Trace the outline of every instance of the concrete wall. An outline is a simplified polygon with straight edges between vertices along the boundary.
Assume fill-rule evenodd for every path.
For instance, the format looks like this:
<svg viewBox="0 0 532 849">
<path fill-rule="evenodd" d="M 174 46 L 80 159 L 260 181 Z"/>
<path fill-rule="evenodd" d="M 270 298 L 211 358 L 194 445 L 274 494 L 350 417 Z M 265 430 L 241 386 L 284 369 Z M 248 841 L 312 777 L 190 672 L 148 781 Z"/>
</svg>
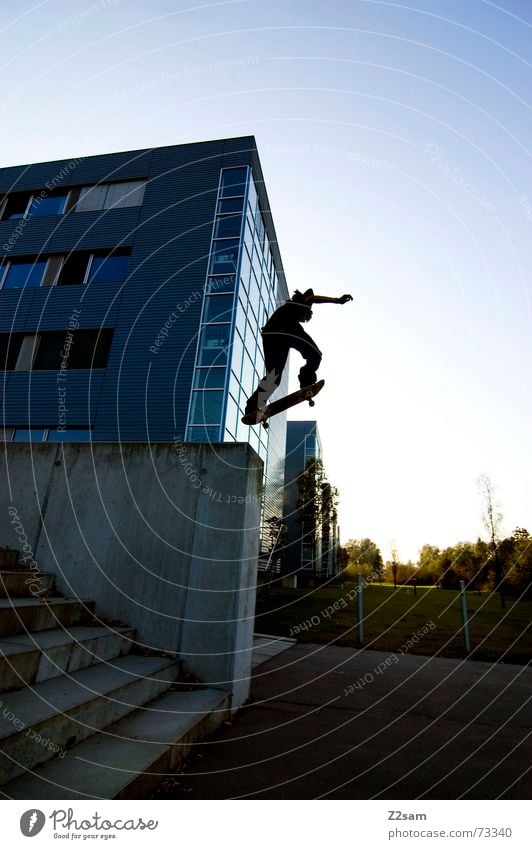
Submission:
<svg viewBox="0 0 532 849">
<path fill-rule="evenodd" d="M 204 682 L 233 692 L 235 708 L 248 696 L 255 596 L 262 475 L 262 462 L 248 444 L 90 443 L 5 443 L 1 445 L 4 463 L 0 502 L 0 545 L 19 549 L 29 568 L 57 575 L 57 587 L 67 596 L 96 601 L 97 613 L 104 618 L 119 619 L 137 629 L 137 641 L 148 647 L 180 653 L 190 671 Z"/>
</svg>

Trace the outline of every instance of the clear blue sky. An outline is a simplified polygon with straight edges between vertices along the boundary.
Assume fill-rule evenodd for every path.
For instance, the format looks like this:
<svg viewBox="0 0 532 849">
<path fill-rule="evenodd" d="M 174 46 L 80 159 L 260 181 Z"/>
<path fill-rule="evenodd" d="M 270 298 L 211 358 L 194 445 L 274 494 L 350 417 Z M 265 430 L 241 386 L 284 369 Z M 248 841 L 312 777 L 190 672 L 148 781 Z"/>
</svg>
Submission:
<svg viewBox="0 0 532 849">
<path fill-rule="evenodd" d="M 321 294 L 352 293 L 356 301 L 343 307 L 317 306 L 309 330 L 325 353 L 321 373 L 327 383 L 314 410 L 320 426 L 330 478 L 340 487 L 342 538 L 371 536 L 387 558 L 394 539 L 401 559 L 414 558 L 424 542 L 445 546 L 483 533 L 476 479 L 484 471 L 496 484 L 508 533 L 518 524 L 532 530 L 532 469 L 530 445 L 532 414 L 531 290 L 532 188 L 530 160 L 531 120 L 532 5 L 525 0 L 410 0 L 406 3 L 365 0 L 282 0 L 206 3 L 165 0 L 47 0 L 36 2 L 2 2 L 2 165 L 249 134 L 256 135 L 290 289 L 311 286 Z M 300 408 L 295 417 L 309 418 L 310 408 Z"/>
</svg>

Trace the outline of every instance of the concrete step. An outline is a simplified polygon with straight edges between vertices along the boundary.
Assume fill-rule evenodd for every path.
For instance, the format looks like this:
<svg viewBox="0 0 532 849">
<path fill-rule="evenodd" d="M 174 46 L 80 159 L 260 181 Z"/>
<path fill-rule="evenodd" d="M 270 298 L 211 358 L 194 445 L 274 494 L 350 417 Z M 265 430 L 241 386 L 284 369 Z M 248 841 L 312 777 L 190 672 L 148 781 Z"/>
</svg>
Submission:
<svg viewBox="0 0 532 849">
<path fill-rule="evenodd" d="M 2 570 L 0 573 L 0 597 L 29 596 L 38 597 L 54 589 L 55 585 L 55 575 L 48 573 L 40 573 L 25 571 L 10 571 Z"/>
<path fill-rule="evenodd" d="M 135 631 L 127 627 L 93 626 L 72 626 L 65 628 L 59 628 L 27 634 L 16 634 L 0 638 L 0 692 L 7 692 L 84 668 L 102 661 L 125 655 L 130 649 Z"/>
<path fill-rule="evenodd" d="M 230 695 L 212 688 L 187 692 L 168 692 L 69 750 L 64 758 L 57 757 L 38 769 L 7 784 L 0 791 L 0 796 L 9 799 L 132 799 L 144 798 L 159 784 L 163 775 L 179 768 L 193 745 L 212 733 L 226 720 L 230 718 Z"/>
<path fill-rule="evenodd" d="M 179 666 L 175 661 L 159 657 L 143 657 L 130 655 L 110 662 L 101 663 L 73 673 L 55 678 L 2 695 L 0 721 L 0 786 L 53 757 L 62 753 L 75 744 L 121 718 L 136 708 L 166 691 L 178 675 Z"/>
<path fill-rule="evenodd" d="M 42 599 L 32 598 L 0 598 L 0 637 L 15 634 L 53 629 L 59 626 L 66 626 L 84 624 L 92 624 L 93 620 L 94 602 L 75 599 L 52 598 Z"/>
</svg>

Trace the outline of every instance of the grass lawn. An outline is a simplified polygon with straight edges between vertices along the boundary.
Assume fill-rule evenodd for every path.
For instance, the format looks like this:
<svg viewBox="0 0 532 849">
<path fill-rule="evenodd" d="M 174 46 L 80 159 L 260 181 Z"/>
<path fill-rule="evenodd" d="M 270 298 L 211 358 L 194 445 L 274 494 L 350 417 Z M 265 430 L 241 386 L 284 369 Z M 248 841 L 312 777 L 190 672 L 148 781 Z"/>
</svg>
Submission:
<svg viewBox="0 0 532 849">
<path fill-rule="evenodd" d="M 363 589 L 364 625 L 364 647 L 389 652 L 398 652 L 401 648 L 415 654 L 465 657 L 459 592 L 419 586 L 415 597 L 412 588 L 370 585 Z M 267 600 L 257 600 L 255 628 L 257 632 L 293 637 L 300 642 L 330 644 L 358 647 L 357 606 L 356 584 L 346 583 L 341 587 L 296 589 L 271 589 Z M 467 596 L 471 651 L 469 657 L 476 660 L 494 661 L 501 660 L 507 663 L 527 663 L 532 657 L 532 601 L 519 601 L 507 597 L 505 609 L 501 609 L 499 595 L 469 592 Z M 417 641 L 412 646 L 412 636 L 421 631 Z"/>
</svg>

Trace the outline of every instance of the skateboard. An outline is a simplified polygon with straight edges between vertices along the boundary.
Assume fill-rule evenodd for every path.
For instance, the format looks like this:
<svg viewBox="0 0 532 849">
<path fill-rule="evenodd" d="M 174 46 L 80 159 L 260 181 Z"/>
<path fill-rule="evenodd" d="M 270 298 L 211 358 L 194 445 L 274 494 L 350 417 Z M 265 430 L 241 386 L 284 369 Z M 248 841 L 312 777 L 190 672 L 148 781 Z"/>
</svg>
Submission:
<svg viewBox="0 0 532 849">
<path fill-rule="evenodd" d="M 241 420 L 244 424 L 251 425 L 262 424 L 264 428 L 268 428 L 268 419 L 275 415 L 284 411 L 291 407 L 308 400 L 309 406 L 314 406 L 315 403 L 313 399 L 323 388 L 325 381 L 321 380 L 318 382 L 301 389 L 269 404 L 262 408 L 243 416 Z"/>
</svg>

